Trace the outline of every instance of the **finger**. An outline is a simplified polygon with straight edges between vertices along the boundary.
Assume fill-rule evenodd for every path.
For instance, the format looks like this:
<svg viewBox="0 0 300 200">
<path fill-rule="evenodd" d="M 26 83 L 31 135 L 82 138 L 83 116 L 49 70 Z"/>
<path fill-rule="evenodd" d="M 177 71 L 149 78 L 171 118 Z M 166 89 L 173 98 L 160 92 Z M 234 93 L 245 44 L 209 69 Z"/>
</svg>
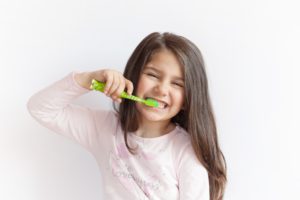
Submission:
<svg viewBox="0 0 300 200">
<path fill-rule="evenodd" d="M 123 77 L 119 77 L 119 85 L 114 92 L 113 95 L 114 98 L 117 99 L 119 98 L 121 94 L 124 90 L 125 86 L 125 82 Z"/>
<path fill-rule="evenodd" d="M 115 76 L 114 77 L 113 83 L 109 91 L 109 95 L 113 98 L 116 99 L 115 94 L 116 91 L 119 86 L 120 82 L 119 84 L 119 78 Z"/>
<path fill-rule="evenodd" d="M 104 89 L 104 93 L 108 96 L 109 96 L 109 92 L 111 87 L 113 83 L 113 76 L 107 76 L 106 79 L 105 88 Z"/>
<path fill-rule="evenodd" d="M 133 89 L 134 89 L 133 84 L 130 80 L 126 79 L 125 82 L 126 87 L 125 85 L 126 89 L 126 90 L 129 95 L 132 95 Z"/>
</svg>

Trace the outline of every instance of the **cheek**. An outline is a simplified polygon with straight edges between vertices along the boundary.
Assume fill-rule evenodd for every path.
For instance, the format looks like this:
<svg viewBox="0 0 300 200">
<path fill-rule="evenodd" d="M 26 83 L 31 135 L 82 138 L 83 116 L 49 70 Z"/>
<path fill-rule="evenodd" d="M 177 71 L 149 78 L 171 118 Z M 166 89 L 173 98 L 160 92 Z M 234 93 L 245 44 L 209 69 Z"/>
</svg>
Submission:
<svg viewBox="0 0 300 200">
<path fill-rule="evenodd" d="M 149 83 L 147 83 L 147 80 L 142 78 L 141 78 L 137 85 L 137 87 L 136 94 L 139 95 L 143 94 L 144 91 L 147 91 L 147 87 L 149 87 Z"/>
<path fill-rule="evenodd" d="M 178 106 L 182 107 L 184 102 L 184 92 L 182 91 L 178 91 L 173 93 L 173 98 L 176 103 L 177 105 L 178 103 Z"/>
</svg>

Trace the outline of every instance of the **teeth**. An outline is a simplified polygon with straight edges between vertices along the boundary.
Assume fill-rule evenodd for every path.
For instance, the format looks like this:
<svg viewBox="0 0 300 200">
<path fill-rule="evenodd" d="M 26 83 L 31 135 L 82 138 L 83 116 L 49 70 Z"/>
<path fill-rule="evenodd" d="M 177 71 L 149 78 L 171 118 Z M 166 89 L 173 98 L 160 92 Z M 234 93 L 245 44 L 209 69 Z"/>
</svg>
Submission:
<svg viewBox="0 0 300 200">
<path fill-rule="evenodd" d="M 158 107 L 157 108 L 163 109 L 167 107 L 168 105 L 165 103 L 154 98 L 148 97 L 146 97 L 146 99 L 149 98 L 156 100 L 158 103 Z"/>
<path fill-rule="evenodd" d="M 161 102 L 158 102 L 158 108 L 164 109 L 166 106 L 166 104 Z"/>
</svg>

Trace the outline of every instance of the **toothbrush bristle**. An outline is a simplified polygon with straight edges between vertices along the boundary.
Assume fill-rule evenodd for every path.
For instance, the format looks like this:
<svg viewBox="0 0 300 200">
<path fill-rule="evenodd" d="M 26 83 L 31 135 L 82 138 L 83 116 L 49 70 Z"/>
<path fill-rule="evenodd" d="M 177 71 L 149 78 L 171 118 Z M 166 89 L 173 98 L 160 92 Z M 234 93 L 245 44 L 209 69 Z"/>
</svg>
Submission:
<svg viewBox="0 0 300 200">
<path fill-rule="evenodd" d="M 153 99 L 147 98 L 145 102 L 145 105 L 153 107 L 158 107 L 158 105 L 159 105 L 157 101 Z"/>
</svg>

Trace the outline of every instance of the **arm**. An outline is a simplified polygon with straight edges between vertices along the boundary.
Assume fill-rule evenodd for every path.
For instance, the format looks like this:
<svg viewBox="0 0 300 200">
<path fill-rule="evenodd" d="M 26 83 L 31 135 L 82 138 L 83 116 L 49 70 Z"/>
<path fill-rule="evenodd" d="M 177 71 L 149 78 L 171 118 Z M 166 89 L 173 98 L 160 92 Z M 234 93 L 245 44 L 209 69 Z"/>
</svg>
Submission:
<svg viewBox="0 0 300 200">
<path fill-rule="evenodd" d="M 108 89 L 107 96 L 113 96 L 122 91 L 125 86 L 132 91 L 129 81 L 122 76 L 119 72 L 111 70 L 99 70 L 92 72 L 72 73 L 35 94 L 30 98 L 27 104 L 28 109 L 33 118 L 34 118 L 42 125 L 60 134 L 68 137 L 78 142 L 84 146 L 90 148 L 95 142 L 99 141 L 99 133 L 101 133 L 111 124 L 112 112 L 106 111 L 98 111 L 72 104 L 70 103 L 78 97 L 90 91 L 89 86 L 92 79 L 96 79 L 98 80 L 110 82 Z"/>
<path fill-rule="evenodd" d="M 85 147 L 90 147 L 95 140 L 95 133 L 97 133 L 97 127 L 93 124 L 97 117 L 97 113 L 91 109 L 76 105 L 70 104 L 73 100 L 89 91 L 78 84 L 74 79 L 75 71 L 67 76 L 33 95 L 28 101 L 27 106 L 29 113 L 42 125 L 58 133 L 78 142 Z M 104 111 L 101 111 L 103 116 L 101 119 L 104 121 L 108 112 Z"/>
</svg>

